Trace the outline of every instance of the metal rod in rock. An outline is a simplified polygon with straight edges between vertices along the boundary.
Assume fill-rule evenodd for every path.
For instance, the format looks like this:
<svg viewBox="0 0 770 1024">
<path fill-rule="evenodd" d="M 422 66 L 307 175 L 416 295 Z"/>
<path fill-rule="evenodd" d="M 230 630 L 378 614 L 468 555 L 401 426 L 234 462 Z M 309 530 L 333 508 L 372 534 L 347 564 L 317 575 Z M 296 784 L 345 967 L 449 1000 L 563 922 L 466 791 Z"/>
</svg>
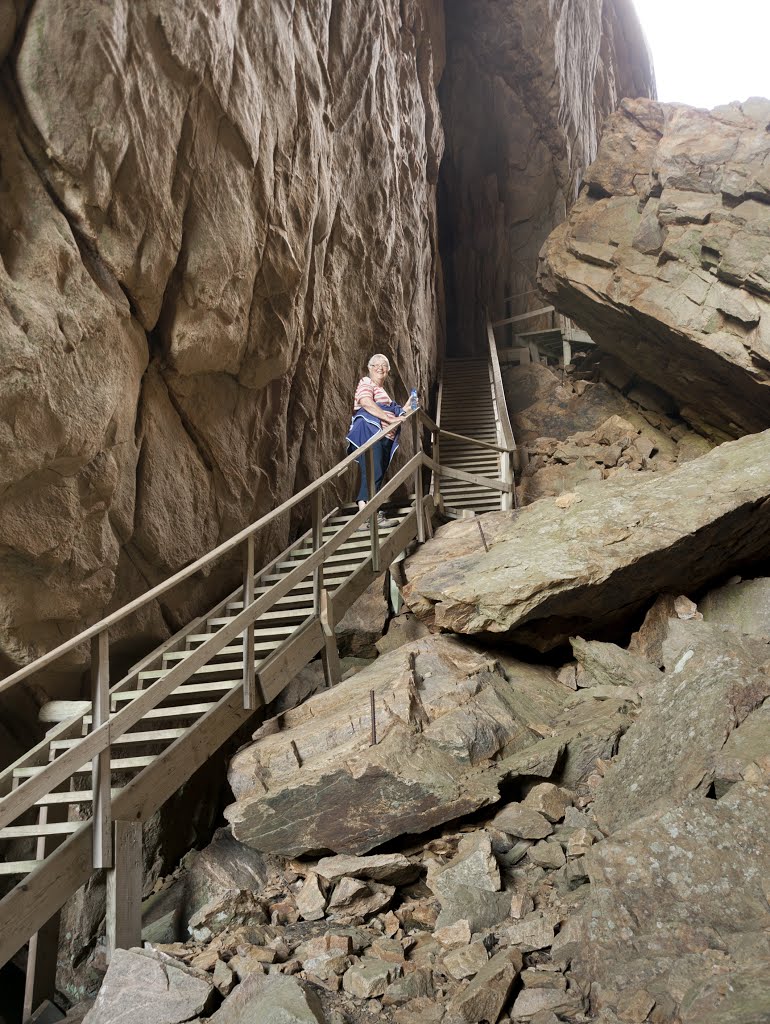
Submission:
<svg viewBox="0 0 770 1024">
<path fill-rule="evenodd" d="M 477 517 L 476 521 L 484 548 L 485 552 L 488 552 L 489 548 L 479 519 Z"/>
<path fill-rule="evenodd" d="M 370 708 L 371 730 L 371 740 L 370 745 L 376 745 L 377 743 L 376 721 L 375 702 L 375 692 L 372 688 L 370 691 Z"/>
</svg>

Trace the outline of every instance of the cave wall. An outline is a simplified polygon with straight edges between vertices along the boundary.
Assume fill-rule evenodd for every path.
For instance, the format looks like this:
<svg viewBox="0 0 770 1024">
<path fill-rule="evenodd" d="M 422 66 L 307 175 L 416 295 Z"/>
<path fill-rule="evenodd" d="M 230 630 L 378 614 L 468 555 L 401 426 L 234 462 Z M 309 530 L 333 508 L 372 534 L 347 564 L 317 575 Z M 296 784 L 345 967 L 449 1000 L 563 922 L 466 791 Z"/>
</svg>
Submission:
<svg viewBox="0 0 770 1024">
<path fill-rule="evenodd" d="M 436 91 L 445 51 L 441 0 L 318 0 L 14 0 L 0 12 L 0 489 L 0 673 L 24 663 L 208 550 L 321 474 L 342 457 L 352 392 L 372 350 L 390 355 L 396 396 L 430 387 L 439 336 L 436 188 L 443 143 Z M 161 639 L 180 622 L 211 604 L 239 575 L 232 565 L 189 584 L 112 636 L 127 657 Z M 292 524 L 285 522 L 264 538 L 260 555 L 282 543 Z"/>
<path fill-rule="evenodd" d="M 441 172 L 441 249 L 447 301 L 447 341 L 450 354 L 468 352 L 486 344 L 480 312 L 487 305 L 494 320 L 506 314 L 505 297 L 520 296 L 509 308 L 515 314 L 544 305 L 534 292 L 537 255 L 549 232 L 562 221 L 576 197 L 582 174 L 595 155 L 602 123 L 623 97 L 653 96 L 655 87 L 651 61 L 631 0 L 446 0 L 447 64 L 439 91 L 446 130 L 446 150 Z"/>
</svg>

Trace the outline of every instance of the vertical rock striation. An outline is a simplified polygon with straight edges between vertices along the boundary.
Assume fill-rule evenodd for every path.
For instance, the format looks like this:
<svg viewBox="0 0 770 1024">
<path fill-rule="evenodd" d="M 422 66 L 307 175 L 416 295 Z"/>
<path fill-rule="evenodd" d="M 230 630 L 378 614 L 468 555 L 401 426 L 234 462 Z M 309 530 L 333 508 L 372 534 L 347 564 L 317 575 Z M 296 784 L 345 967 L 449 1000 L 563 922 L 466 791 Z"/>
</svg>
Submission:
<svg viewBox="0 0 770 1024">
<path fill-rule="evenodd" d="M 438 331 L 435 191 L 443 142 L 436 93 L 443 52 L 442 10 L 437 2 L 278 2 L 134 0 L 39 0 L 29 6 L 17 1 L 0 18 L 0 55 L 7 54 L 0 93 L 0 325 L 0 661 L 6 670 L 49 648 L 96 616 L 177 569 L 279 503 L 341 458 L 352 389 L 372 349 L 386 351 L 394 364 L 395 389 L 430 387 Z M 149 642 L 204 605 L 229 583 L 225 572 L 198 581 L 130 629 Z M 289 525 L 284 522 L 264 547 L 280 542 Z"/>
<path fill-rule="evenodd" d="M 511 312 L 525 311 L 541 304 L 533 292 L 537 253 L 552 228 L 562 221 L 576 196 L 582 174 L 595 155 L 601 125 L 623 96 L 653 96 L 654 80 L 649 55 L 630 0 L 516 0 L 502 5 L 489 0 L 468 4 L 461 0 L 447 0 L 447 65 L 441 88 L 447 138 L 445 161 L 442 166 L 442 257 L 446 276 L 448 344 L 460 351 L 470 351 L 478 343 L 482 305 L 501 316 L 506 296 L 519 295 Z"/>
</svg>

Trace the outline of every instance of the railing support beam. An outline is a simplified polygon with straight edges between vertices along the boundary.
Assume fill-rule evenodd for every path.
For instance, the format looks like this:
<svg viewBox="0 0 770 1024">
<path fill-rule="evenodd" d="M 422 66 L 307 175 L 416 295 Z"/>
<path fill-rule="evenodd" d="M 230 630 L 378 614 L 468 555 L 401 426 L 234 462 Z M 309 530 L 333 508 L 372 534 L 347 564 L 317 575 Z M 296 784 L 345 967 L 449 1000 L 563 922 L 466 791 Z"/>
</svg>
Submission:
<svg viewBox="0 0 770 1024">
<path fill-rule="evenodd" d="M 54 998 L 58 955 L 60 920 L 60 911 L 57 910 L 41 928 L 29 939 L 23 1008 L 23 1020 L 27 1020 L 44 1000 Z M 38 824 L 42 826 L 65 821 L 67 817 L 67 808 L 60 805 L 42 806 L 38 812 Z M 36 859 L 42 861 L 64 841 L 65 836 L 39 836 L 36 845 Z"/>
<path fill-rule="evenodd" d="M 110 767 L 111 749 L 109 744 L 92 760 L 93 822 L 93 869 L 112 867 L 113 854 L 112 841 L 111 787 L 111 771 Z M 105 629 L 92 639 L 91 646 L 92 732 L 109 722 L 110 699 L 109 694 L 109 632 Z"/>
<path fill-rule="evenodd" d="M 313 552 L 317 551 L 323 544 L 323 523 L 322 498 L 320 489 L 313 493 L 311 500 L 311 519 Z M 315 615 L 320 616 L 321 610 L 322 592 L 324 588 L 324 566 L 322 562 L 313 570 L 313 607 Z"/>
<path fill-rule="evenodd" d="M 255 710 L 260 704 L 257 693 L 257 683 L 255 665 L 255 629 L 253 619 L 247 626 L 243 634 L 243 694 L 244 710 Z M 243 604 L 245 608 L 253 603 L 255 594 L 254 578 L 255 574 L 255 560 L 254 535 L 250 534 L 246 540 L 244 558 Z"/>
<path fill-rule="evenodd" d="M 436 508 L 439 512 L 443 512 L 443 503 L 440 479 L 440 469 L 433 472 L 433 495 Z M 441 463 L 440 444 L 440 430 L 435 430 L 431 432 L 432 442 L 432 456 L 435 462 L 440 467 Z"/>
<path fill-rule="evenodd" d="M 423 484 L 423 465 L 421 461 L 415 469 L 414 478 L 415 505 L 417 520 L 417 541 L 424 544 L 426 537 L 425 514 Z M 413 444 L 415 454 L 422 454 L 422 438 L 421 421 L 419 416 L 415 416 L 412 420 Z"/>
<path fill-rule="evenodd" d="M 322 652 L 322 662 L 325 680 L 327 687 L 331 687 L 338 684 L 341 679 L 341 670 L 335 630 L 336 622 L 335 618 L 333 600 L 326 589 L 321 589 L 321 596 L 320 620 L 324 636 L 324 648 Z"/>
<path fill-rule="evenodd" d="M 108 959 L 117 948 L 127 949 L 141 945 L 142 861 L 142 822 L 135 820 L 126 821 L 118 820 L 114 824 L 114 836 L 115 850 L 114 867 L 107 872 L 106 911 L 106 934 Z"/>
<path fill-rule="evenodd" d="M 379 562 L 379 527 L 376 509 L 372 514 L 369 520 L 372 567 L 373 571 L 378 572 L 380 567 Z M 369 448 L 365 454 L 365 459 L 368 491 L 370 503 L 374 499 L 376 491 L 376 484 L 374 466 L 374 457 L 373 448 Z M 413 422 L 417 420 L 416 416 Z"/>
</svg>

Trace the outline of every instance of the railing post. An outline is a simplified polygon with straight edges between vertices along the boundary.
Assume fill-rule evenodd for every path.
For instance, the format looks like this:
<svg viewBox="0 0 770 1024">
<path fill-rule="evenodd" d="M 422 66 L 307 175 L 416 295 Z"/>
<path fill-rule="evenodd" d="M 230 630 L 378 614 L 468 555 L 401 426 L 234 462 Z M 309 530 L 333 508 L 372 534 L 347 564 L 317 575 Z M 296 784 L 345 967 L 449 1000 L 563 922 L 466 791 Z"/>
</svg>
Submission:
<svg viewBox="0 0 770 1024">
<path fill-rule="evenodd" d="M 94 868 L 111 868 L 113 857 L 112 838 L 111 791 L 111 745 L 109 745 L 92 760 L 92 808 L 93 846 L 92 855 Z M 109 632 L 105 629 L 91 639 L 91 672 L 92 730 L 95 731 L 109 721 L 110 706 L 109 689 Z"/>
<path fill-rule="evenodd" d="M 441 491 L 440 474 L 441 455 L 440 454 L 440 431 L 432 431 L 432 458 L 439 468 L 433 470 L 433 495 L 436 508 L 439 512 L 443 511 L 443 500 Z"/>
<path fill-rule="evenodd" d="M 324 638 L 324 648 L 322 652 L 322 662 L 325 680 L 327 687 L 332 687 L 341 681 L 341 670 L 336 638 L 336 622 L 333 602 L 327 590 L 323 588 L 321 592 L 320 620 Z"/>
<path fill-rule="evenodd" d="M 253 620 L 247 626 L 243 634 L 243 705 L 245 710 L 254 710 L 258 707 L 257 694 L 255 656 L 255 629 Z M 243 603 L 244 608 L 253 603 L 255 594 L 254 582 L 255 566 L 254 537 L 251 533 L 246 539 L 244 561 Z"/>
<path fill-rule="evenodd" d="M 324 647 L 321 653 L 324 676 L 327 687 L 331 687 L 340 681 L 341 675 L 339 656 L 336 643 L 335 621 L 333 603 L 324 585 L 324 566 L 323 562 L 313 571 L 313 609 L 320 622 L 324 637 Z M 323 543 L 323 514 L 321 488 L 318 488 L 311 496 L 312 551 L 318 551 Z"/>
<path fill-rule="evenodd" d="M 414 479 L 415 501 L 415 507 L 417 519 L 417 539 L 419 543 L 424 543 L 426 538 L 424 511 L 423 477 L 423 465 L 421 460 L 415 471 Z M 419 413 L 412 417 L 413 444 L 415 455 L 422 455 L 421 417 Z"/>
<path fill-rule="evenodd" d="M 22 1019 L 26 1021 L 45 999 L 53 999 L 55 995 L 60 923 L 61 912 L 57 911 L 29 940 L 27 958 Z M 38 812 L 38 824 L 42 826 L 67 820 L 67 805 L 43 805 Z M 42 835 L 37 838 L 35 859 L 42 861 L 64 841 L 65 836 L 49 836 Z"/>
<path fill-rule="evenodd" d="M 379 572 L 379 526 L 377 516 L 377 510 L 373 510 L 370 517 L 370 537 L 372 568 L 373 572 Z M 375 488 L 374 455 L 373 448 L 369 447 L 365 453 L 365 459 L 369 500 L 371 505 L 376 493 Z"/>
<path fill-rule="evenodd" d="M 311 509 L 312 543 L 314 553 L 322 546 L 323 540 L 322 533 L 323 527 L 322 498 L 320 487 L 311 495 Z M 323 588 L 324 566 L 322 562 L 313 572 L 313 607 L 315 615 L 320 616 L 321 608 L 321 596 Z"/>
<path fill-rule="evenodd" d="M 508 451 L 501 453 L 501 479 L 512 488 L 510 492 L 502 492 L 501 497 L 501 509 L 504 511 L 511 510 L 513 506 L 513 493 L 514 479 L 511 455 Z"/>
<path fill-rule="evenodd" d="M 106 925 L 107 955 L 109 960 L 115 949 L 141 946 L 142 859 L 142 822 L 137 820 L 125 821 L 118 820 L 114 822 L 115 840 L 115 851 L 114 866 L 107 874 L 106 903 Z"/>
</svg>

